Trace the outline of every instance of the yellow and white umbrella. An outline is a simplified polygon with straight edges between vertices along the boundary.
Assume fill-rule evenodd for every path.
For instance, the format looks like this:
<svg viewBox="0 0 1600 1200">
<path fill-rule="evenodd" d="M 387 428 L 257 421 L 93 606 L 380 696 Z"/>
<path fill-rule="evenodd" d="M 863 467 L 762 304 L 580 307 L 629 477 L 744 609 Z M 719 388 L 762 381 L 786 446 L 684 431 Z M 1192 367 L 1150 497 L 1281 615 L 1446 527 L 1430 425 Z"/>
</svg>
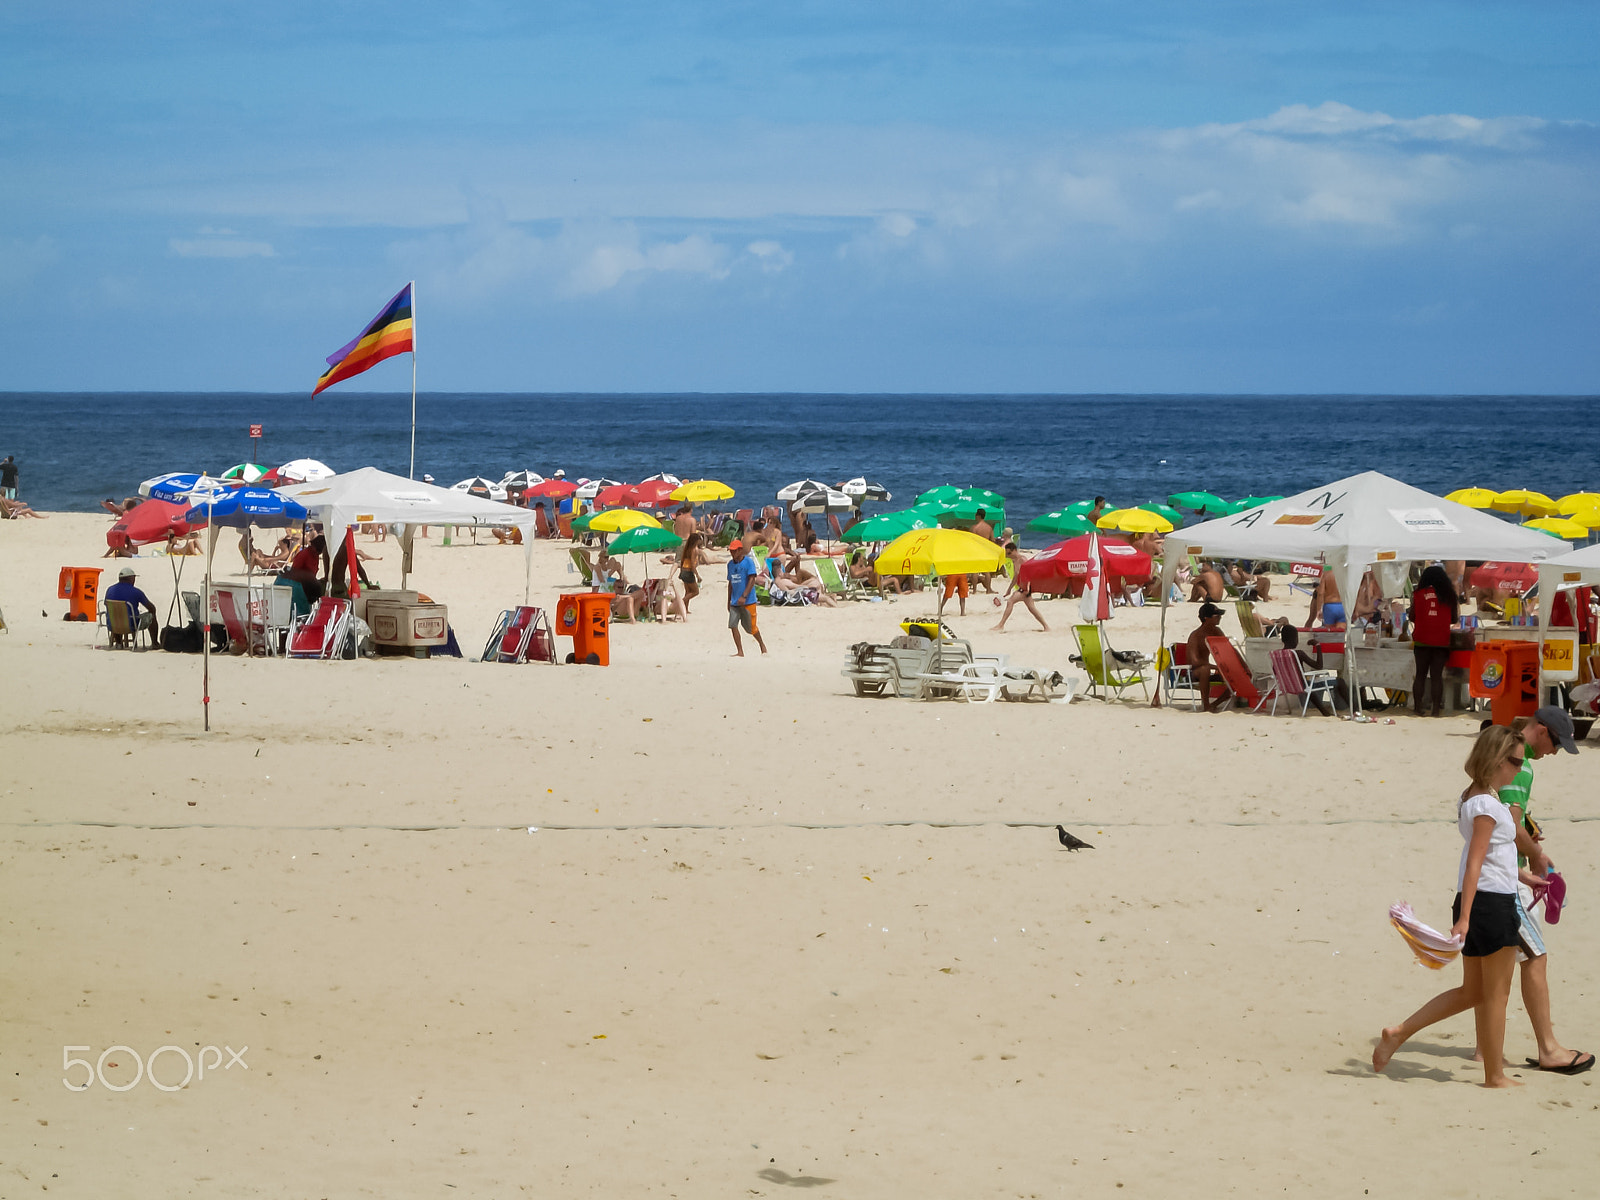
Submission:
<svg viewBox="0 0 1600 1200">
<path fill-rule="evenodd" d="M 1102 515 L 1096 523 L 1099 528 L 1137 534 L 1152 532 L 1166 534 L 1174 529 L 1173 523 L 1160 515 L 1143 509 L 1131 508 L 1114 510 Z"/>
<path fill-rule="evenodd" d="M 1444 498 L 1452 502 L 1476 509 L 1487 509 L 1493 506 L 1498 493 L 1491 489 L 1476 487 L 1467 487 L 1448 493 Z"/>
<path fill-rule="evenodd" d="M 1557 503 L 1545 494 L 1523 489 L 1513 489 L 1496 495 L 1491 506 L 1498 511 L 1519 513 L 1526 517 L 1545 517 L 1554 516 L 1557 511 Z"/>
<path fill-rule="evenodd" d="M 595 532 L 618 533 L 641 527 L 664 528 L 659 521 L 645 513 L 633 509 L 620 508 L 603 511 L 590 519 L 588 528 Z"/>
<path fill-rule="evenodd" d="M 1543 517 L 1525 522 L 1526 527 L 1536 529 L 1553 534 L 1564 539 L 1574 540 L 1587 538 L 1589 533 L 1588 526 L 1573 520 L 1559 517 Z"/>
<path fill-rule="evenodd" d="M 937 574 L 951 575 L 1000 571 L 1005 556 L 1003 548 L 996 543 L 966 530 L 947 528 L 932 528 L 907 532 L 886 545 L 877 558 L 875 568 L 879 574 L 892 576 Z"/>
<path fill-rule="evenodd" d="M 669 494 L 671 499 L 694 504 L 713 502 L 730 499 L 735 496 L 735 490 L 718 480 L 696 480 L 683 483 Z"/>
</svg>

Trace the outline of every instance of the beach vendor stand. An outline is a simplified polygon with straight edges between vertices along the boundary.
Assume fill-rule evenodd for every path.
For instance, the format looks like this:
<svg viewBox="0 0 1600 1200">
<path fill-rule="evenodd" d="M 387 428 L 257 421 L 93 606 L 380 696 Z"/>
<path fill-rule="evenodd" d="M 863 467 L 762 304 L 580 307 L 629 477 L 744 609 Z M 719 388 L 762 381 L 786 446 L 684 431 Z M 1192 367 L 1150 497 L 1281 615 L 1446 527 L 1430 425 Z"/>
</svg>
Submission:
<svg viewBox="0 0 1600 1200">
<path fill-rule="evenodd" d="M 1600 661 L 1595 654 L 1600 638 L 1594 604 L 1600 589 L 1600 545 L 1593 545 L 1545 560 L 1538 567 L 1538 587 L 1541 600 L 1538 629 L 1541 703 L 1547 703 L 1552 689 L 1564 685 L 1580 685 L 1596 682 Z M 1586 705 L 1592 715 L 1594 705 Z"/>
<path fill-rule="evenodd" d="M 280 493 L 304 505 L 321 525 L 330 547 L 338 542 L 351 527 L 363 524 L 401 525 L 402 572 L 400 587 L 403 591 L 413 562 L 413 540 L 416 527 L 428 525 L 486 527 L 497 526 L 521 527 L 524 532 L 525 574 L 525 604 L 531 590 L 532 533 L 537 517 L 532 510 L 501 502 L 478 498 L 464 492 L 411 480 L 370 467 L 343 473 L 324 480 L 278 489 Z"/>
<path fill-rule="evenodd" d="M 1236 514 L 1185 528 L 1170 536 L 1163 566 L 1161 636 L 1165 646 L 1166 618 L 1174 576 L 1185 555 L 1318 563 L 1332 573 L 1348 603 L 1358 594 L 1364 572 L 1375 565 L 1453 559 L 1540 563 L 1558 548 L 1548 536 L 1434 495 L 1377 472 L 1365 472 Z M 1356 630 L 1348 624 L 1343 632 L 1344 670 L 1354 703 L 1359 707 L 1361 676 Z M 1398 649 L 1408 643 L 1380 644 L 1374 650 Z M 1181 537 L 1184 545 L 1175 548 L 1173 539 Z M 1373 657 L 1372 670 L 1383 661 Z"/>
</svg>

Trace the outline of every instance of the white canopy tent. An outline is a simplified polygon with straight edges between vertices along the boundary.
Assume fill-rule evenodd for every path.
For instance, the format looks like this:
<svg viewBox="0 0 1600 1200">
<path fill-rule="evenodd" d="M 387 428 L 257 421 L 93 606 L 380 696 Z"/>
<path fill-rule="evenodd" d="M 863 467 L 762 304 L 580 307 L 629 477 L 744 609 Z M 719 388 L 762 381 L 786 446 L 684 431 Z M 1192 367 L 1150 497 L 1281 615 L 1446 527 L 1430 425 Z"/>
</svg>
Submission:
<svg viewBox="0 0 1600 1200">
<path fill-rule="evenodd" d="M 1365 472 L 1230 516 L 1184 528 L 1167 535 L 1162 575 L 1162 642 L 1165 646 L 1166 610 L 1175 573 L 1185 554 L 1210 559 L 1240 558 L 1321 563 L 1332 572 L 1347 605 L 1354 602 L 1365 570 L 1376 562 L 1459 559 L 1540 563 L 1562 547 L 1547 535 L 1455 503 L 1376 472 Z M 1348 652 L 1352 631 L 1346 626 L 1346 668 L 1353 668 L 1353 656 Z"/>
<path fill-rule="evenodd" d="M 525 528 L 525 604 L 530 592 L 533 529 L 536 518 L 532 510 L 470 496 L 464 492 L 411 480 L 368 467 L 314 482 L 281 488 L 280 492 L 302 504 L 322 526 L 331 546 L 349 527 L 361 524 L 402 524 L 402 589 L 411 570 L 414 532 L 418 525 L 519 526 Z"/>
</svg>

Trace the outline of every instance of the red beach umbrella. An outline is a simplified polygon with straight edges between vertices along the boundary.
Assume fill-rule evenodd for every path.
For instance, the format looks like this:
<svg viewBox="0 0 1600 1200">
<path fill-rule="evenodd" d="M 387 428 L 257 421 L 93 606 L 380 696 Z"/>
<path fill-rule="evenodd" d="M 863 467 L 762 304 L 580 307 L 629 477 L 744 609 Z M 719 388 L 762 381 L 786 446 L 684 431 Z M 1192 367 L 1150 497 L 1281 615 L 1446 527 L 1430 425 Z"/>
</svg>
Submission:
<svg viewBox="0 0 1600 1200">
<path fill-rule="evenodd" d="M 181 536 L 206 526 L 204 519 L 193 525 L 184 519 L 191 506 L 188 502 L 177 502 L 149 499 L 141 503 L 115 523 L 106 535 L 109 547 L 117 548 L 127 545 L 141 545 L 166 540 L 169 534 Z"/>
<path fill-rule="evenodd" d="M 1081 535 L 1055 544 L 1024 562 L 1018 572 L 1019 581 L 1041 592 L 1062 592 L 1075 589 L 1090 573 L 1089 548 L 1091 535 Z M 1098 536 L 1101 565 L 1108 579 L 1146 579 L 1153 573 L 1153 562 L 1150 556 L 1136 549 L 1124 540 Z"/>
<path fill-rule="evenodd" d="M 671 494 L 679 485 L 665 480 L 648 480 L 628 490 L 623 501 L 631 507 L 640 509 L 664 507 L 668 502 Z"/>
<path fill-rule="evenodd" d="M 1537 582 L 1537 569 L 1530 564 L 1485 562 L 1471 572 L 1468 583 L 1473 587 L 1502 590 L 1512 594 L 1521 595 Z"/>
<path fill-rule="evenodd" d="M 627 494 L 632 491 L 632 486 L 627 484 L 618 484 L 603 488 L 596 493 L 594 500 L 595 509 L 601 509 L 627 504 Z"/>
<path fill-rule="evenodd" d="M 577 490 L 578 485 L 562 479 L 549 479 L 528 489 L 524 494 L 528 497 L 553 498 L 565 498 Z"/>
</svg>

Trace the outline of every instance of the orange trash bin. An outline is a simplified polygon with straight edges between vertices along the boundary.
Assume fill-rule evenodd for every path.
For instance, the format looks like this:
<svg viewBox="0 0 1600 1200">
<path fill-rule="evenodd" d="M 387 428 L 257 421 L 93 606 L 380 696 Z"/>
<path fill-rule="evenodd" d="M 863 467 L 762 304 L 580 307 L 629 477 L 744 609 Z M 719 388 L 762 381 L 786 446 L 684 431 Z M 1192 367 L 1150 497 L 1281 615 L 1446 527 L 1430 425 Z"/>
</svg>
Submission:
<svg viewBox="0 0 1600 1200">
<path fill-rule="evenodd" d="M 1493 724 L 1509 726 L 1516 716 L 1533 714 L 1538 709 L 1538 644 L 1530 641 L 1497 641 L 1481 643 L 1472 651 L 1469 690 L 1474 697 L 1490 699 Z"/>
<path fill-rule="evenodd" d="M 58 582 L 58 598 L 69 600 L 69 608 L 63 619 L 93 622 L 98 619 L 98 582 L 102 568 L 62 567 L 60 571 Z"/>
<path fill-rule="evenodd" d="M 609 623 L 612 597 L 608 592 L 565 593 L 560 597 L 557 607 L 556 631 L 559 635 L 573 637 L 574 649 L 566 661 L 599 665 L 609 665 Z"/>
</svg>

